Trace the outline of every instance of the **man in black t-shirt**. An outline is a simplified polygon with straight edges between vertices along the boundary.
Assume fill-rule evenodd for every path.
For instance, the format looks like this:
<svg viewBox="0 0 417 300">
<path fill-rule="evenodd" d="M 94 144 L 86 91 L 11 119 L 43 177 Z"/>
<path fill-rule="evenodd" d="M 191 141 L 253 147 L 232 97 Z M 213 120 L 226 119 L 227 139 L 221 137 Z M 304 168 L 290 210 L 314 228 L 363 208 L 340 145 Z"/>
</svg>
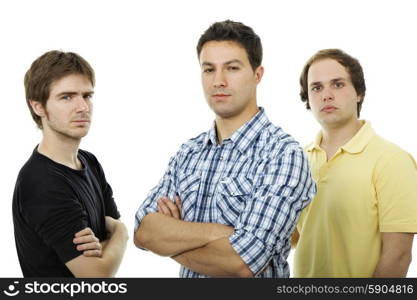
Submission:
<svg viewBox="0 0 417 300">
<path fill-rule="evenodd" d="M 16 246 L 20 263 L 24 277 L 107 277 L 114 276 L 122 260 L 128 237 L 125 225 L 118 220 L 120 216 L 112 195 L 112 190 L 105 177 L 102 167 L 93 154 L 78 148 L 82 137 L 88 133 L 92 114 L 92 98 L 95 81 L 94 72 L 88 62 L 74 52 L 50 51 L 35 60 L 26 74 L 24 82 L 28 107 L 37 126 L 42 130 L 43 138 L 19 173 L 16 184 L 13 199 L 13 216 Z"/>
</svg>

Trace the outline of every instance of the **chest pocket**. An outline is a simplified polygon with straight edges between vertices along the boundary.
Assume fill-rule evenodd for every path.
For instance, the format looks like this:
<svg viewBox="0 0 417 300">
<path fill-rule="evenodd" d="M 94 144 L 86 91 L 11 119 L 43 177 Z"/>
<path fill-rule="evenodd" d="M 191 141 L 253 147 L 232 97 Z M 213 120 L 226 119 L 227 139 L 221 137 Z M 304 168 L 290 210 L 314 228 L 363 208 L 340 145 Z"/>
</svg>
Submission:
<svg viewBox="0 0 417 300">
<path fill-rule="evenodd" d="M 217 207 L 218 215 L 217 221 L 224 224 L 234 226 L 246 203 L 250 199 L 253 185 L 252 181 L 244 176 L 240 176 L 236 177 L 225 177 L 221 179 L 218 185 L 218 192 L 216 202 Z"/>
<path fill-rule="evenodd" d="M 177 192 L 180 197 L 182 205 L 181 219 L 185 221 L 193 221 L 197 199 L 201 178 L 200 174 L 187 174 L 180 171 L 178 179 Z"/>
</svg>

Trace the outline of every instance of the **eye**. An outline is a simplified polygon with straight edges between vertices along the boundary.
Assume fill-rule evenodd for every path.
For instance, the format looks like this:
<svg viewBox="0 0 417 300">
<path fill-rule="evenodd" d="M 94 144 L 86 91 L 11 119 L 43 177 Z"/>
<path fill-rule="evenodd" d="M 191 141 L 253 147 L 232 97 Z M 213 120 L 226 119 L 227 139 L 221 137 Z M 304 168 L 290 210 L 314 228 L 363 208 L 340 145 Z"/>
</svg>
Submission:
<svg viewBox="0 0 417 300">
<path fill-rule="evenodd" d="M 214 71 L 214 69 L 212 68 L 204 68 L 203 71 L 203 73 L 210 73 Z"/>
<path fill-rule="evenodd" d="M 236 71 L 241 69 L 237 66 L 228 66 L 227 70 L 232 71 Z"/>
<path fill-rule="evenodd" d="M 310 89 L 312 90 L 310 91 L 317 92 L 321 90 L 321 86 L 314 86 Z"/>
<path fill-rule="evenodd" d="M 64 95 L 60 97 L 60 99 L 65 100 L 71 100 L 71 95 Z"/>
<path fill-rule="evenodd" d="M 93 97 L 93 95 L 91 94 L 86 94 L 88 95 L 84 95 L 83 98 L 87 100 L 91 100 Z"/>
<path fill-rule="evenodd" d="M 345 86 L 345 83 L 343 82 L 335 82 L 334 86 L 337 88 L 341 88 Z"/>
</svg>

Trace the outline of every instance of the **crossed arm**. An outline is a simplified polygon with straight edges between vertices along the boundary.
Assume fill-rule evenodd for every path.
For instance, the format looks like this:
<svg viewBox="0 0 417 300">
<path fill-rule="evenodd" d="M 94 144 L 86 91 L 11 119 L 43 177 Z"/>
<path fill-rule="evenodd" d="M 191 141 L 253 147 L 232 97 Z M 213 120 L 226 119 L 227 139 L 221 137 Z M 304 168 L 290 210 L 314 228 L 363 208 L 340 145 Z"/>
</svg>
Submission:
<svg viewBox="0 0 417 300">
<path fill-rule="evenodd" d="M 107 240 L 100 242 L 95 236 L 91 229 L 87 228 L 75 234 L 75 237 L 73 241 L 77 246 L 77 250 L 83 251 L 83 254 L 67 262 L 66 265 L 75 277 L 113 277 L 117 271 L 125 251 L 128 236 L 126 226 L 120 221 L 107 216 L 105 217 L 106 225 L 106 229 L 111 237 Z"/>
<path fill-rule="evenodd" d="M 233 248 L 227 238 L 234 233 L 234 228 L 229 226 L 215 223 L 209 223 L 187 222 L 181 220 L 181 202 L 177 196 L 175 203 L 163 196 L 158 202 L 158 212 L 149 214 L 144 217 L 139 228 L 135 233 L 135 245 L 149 250 L 163 256 L 169 256 L 182 265 L 196 272 L 210 276 L 217 277 L 252 277 L 253 275 L 249 268 Z"/>
</svg>

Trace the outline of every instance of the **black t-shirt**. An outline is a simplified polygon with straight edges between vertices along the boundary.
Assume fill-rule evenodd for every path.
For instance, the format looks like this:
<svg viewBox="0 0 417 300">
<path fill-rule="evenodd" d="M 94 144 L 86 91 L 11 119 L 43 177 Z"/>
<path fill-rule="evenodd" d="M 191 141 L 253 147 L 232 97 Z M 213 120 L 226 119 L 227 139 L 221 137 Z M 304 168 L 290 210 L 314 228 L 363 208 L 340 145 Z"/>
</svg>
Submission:
<svg viewBox="0 0 417 300">
<path fill-rule="evenodd" d="M 73 277 L 73 275 L 64 264 L 82 254 L 73 243 L 75 233 L 87 227 L 91 228 L 100 240 L 106 239 L 105 216 L 109 216 L 118 219 L 120 216 L 112 195 L 112 190 L 106 179 L 101 166 L 93 154 L 82 150 L 78 150 L 78 157 L 83 166 L 81 170 L 75 170 L 58 163 L 39 153 L 36 147 L 30 158 L 22 168 L 18 176 L 13 197 L 13 215 L 15 239 L 19 260 L 24 277 Z"/>
</svg>

